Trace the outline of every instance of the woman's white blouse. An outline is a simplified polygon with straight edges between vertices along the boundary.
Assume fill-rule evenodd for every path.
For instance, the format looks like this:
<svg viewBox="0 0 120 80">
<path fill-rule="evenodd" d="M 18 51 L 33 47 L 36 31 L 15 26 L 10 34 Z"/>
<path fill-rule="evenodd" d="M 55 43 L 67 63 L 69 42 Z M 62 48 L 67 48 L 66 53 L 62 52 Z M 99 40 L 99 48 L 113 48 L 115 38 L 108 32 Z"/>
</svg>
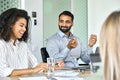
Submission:
<svg viewBox="0 0 120 80">
<path fill-rule="evenodd" d="M 22 41 L 23 42 L 21 42 L 17 40 L 15 44 L 16 45 L 13 45 L 13 41 L 12 40 L 8 42 L 4 41 L 5 40 L 0 40 L 0 77 L 5 77 L 11 74 L 11 72 L 15 69 L 22 69 L 35 67 L 38 63 L 37 64 L 37 59 L 35 58 L 33 54 L 32 55 L 26 43 Z"/>
</svg>

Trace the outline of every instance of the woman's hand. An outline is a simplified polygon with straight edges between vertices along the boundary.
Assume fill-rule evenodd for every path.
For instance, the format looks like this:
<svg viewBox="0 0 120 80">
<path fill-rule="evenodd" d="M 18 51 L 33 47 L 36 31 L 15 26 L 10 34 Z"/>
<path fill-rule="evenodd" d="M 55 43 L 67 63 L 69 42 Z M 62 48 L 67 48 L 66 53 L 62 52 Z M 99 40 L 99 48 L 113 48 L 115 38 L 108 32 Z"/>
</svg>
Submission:
<svg viewBox="0 0 120 80">
<path fill-rule="evenodd" d="M 34 73 L 40 72 L 38 71 L 42 70 L 46 72 L 47 70 L 47 63 L 41 63 L 38 65 L 34 68 L 33 67 Z"/>
</svg>

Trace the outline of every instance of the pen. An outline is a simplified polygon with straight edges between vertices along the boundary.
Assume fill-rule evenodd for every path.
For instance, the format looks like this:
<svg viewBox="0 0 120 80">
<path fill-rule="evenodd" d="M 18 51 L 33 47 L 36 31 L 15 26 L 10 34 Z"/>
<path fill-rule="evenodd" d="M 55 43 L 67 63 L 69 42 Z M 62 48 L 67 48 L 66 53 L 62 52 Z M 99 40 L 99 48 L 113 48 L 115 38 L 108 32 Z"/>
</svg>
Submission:
<svg viewBox="0 0 120 80">
<path fill-rule="evenodd" d="M 55 63 L 55 65 L 58 65 L 58 63 Z"/>
</svg>

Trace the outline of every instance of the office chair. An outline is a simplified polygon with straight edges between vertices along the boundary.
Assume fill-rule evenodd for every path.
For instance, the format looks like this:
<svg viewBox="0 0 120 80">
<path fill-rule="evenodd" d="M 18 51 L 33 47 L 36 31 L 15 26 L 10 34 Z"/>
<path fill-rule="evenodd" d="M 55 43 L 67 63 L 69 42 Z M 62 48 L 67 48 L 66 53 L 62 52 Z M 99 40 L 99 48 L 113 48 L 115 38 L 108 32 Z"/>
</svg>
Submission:
<svg viewBox="0 0 120 80">
<path fill-rule="evenodd" d="M 41 54 L 43 62 L 47 62 L 47 59 L 49 56 L 48 52 L 46 51 L 46 47 L 42 47 L 41 50 Z"/>
</svg>

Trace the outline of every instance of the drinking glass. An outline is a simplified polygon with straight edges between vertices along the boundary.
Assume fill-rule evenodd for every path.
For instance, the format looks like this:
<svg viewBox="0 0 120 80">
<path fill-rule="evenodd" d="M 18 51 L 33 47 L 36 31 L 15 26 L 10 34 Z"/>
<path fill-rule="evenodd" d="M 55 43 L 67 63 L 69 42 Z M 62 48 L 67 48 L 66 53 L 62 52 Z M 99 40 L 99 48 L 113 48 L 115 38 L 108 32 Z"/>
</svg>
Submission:
<svg viewBox="0 0 120 80">
<path fill-rule="evenodd" d="M 47 58 L 47 63 L 48 69 L 47 76 L 49 79 L 53 77 L 54 73 L 55 61 L 55 59 L 53 58 Z"/>
</svg>

